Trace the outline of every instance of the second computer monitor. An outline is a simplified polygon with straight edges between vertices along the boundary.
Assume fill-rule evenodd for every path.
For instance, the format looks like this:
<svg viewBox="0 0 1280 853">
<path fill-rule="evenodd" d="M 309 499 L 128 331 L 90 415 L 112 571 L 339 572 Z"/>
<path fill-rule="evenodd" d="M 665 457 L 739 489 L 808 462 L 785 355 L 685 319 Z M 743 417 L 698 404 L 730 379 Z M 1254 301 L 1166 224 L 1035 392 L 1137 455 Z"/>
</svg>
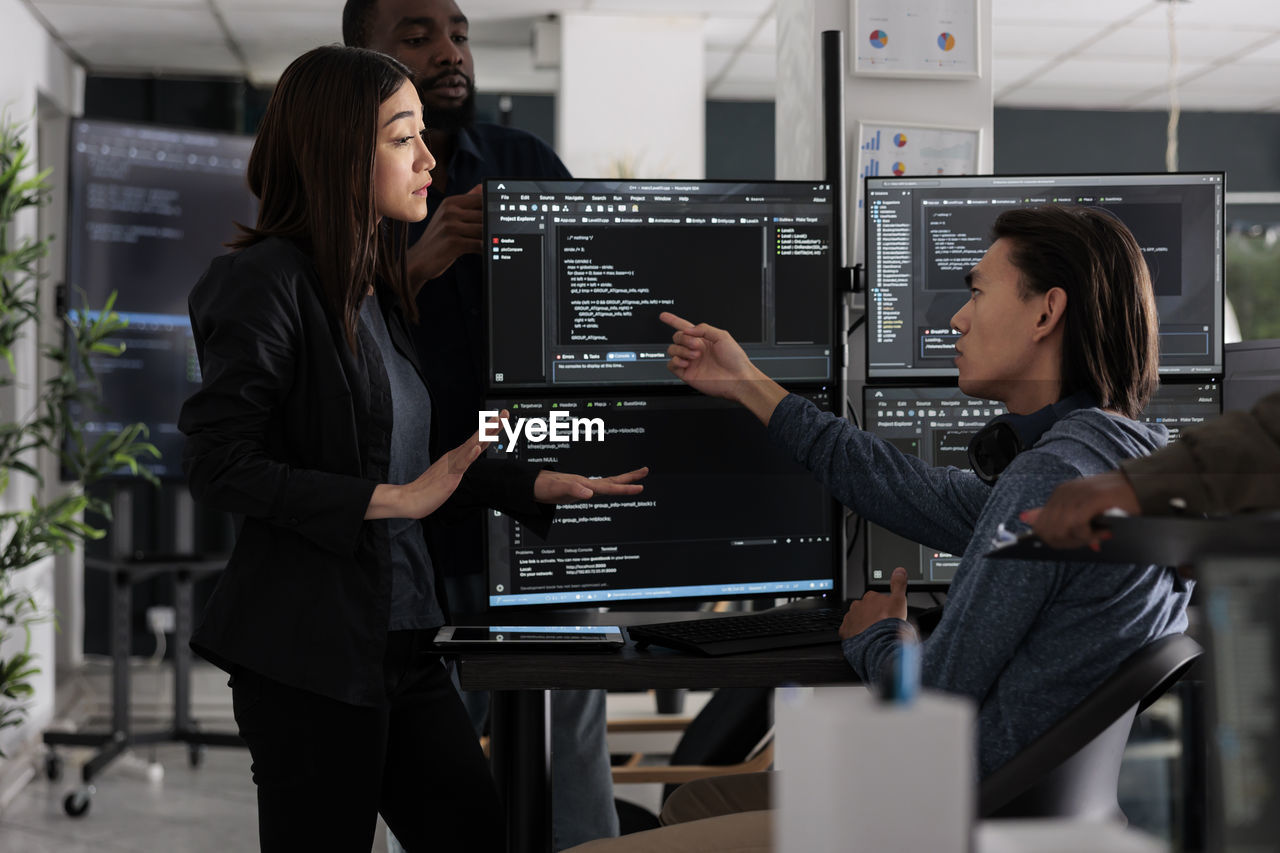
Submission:
<svg viewBox="0 0 1280 853">
<path fill-rule="evenodd" d="M 953 316 L 969 298 L 965 276 L 989 248 L 992 226 L 999 214 L 1009 209 L 1049 204 L 1080 205 L 1103 208 L 1124 222 L 1136 237 L 1150 269 L 1159 321 L 1160 373 L 1221 375 L 1223 339 L 1223 175 L 1219 173 L 1187 174 L 1028 176 L 941 176 L 866 179 L 867 376 L 870 380 L 955 377 Z"/>
<path fill-rule="evenodd" d="M 761 369 L 781 382 L 833 382 L 834 351 L 845 342 L 835 331 L 833 235 L 838 224 L 830 185 L 814 182 L 488 180 L 484 198 L 485 248 L 483 253 L 488 303 L 488 385 L 496 394 L 537 389 L 679 384 L 665 367 L 672 331 L 657 319 L 662 311 L 729 330 Z"/>
<path fill-rule="evenodd" d="M 719 400 L 681 392 L 667 395 L 624 391 L 591 396 L 551 395 L 532 400 L 492 399 L 492 409 L 508 408 L 514 442 L 504 430 L 497 455 L 588 475 L 611 475 L 642 466 L 650 467 L 642 495 L 604 498 L 559 507 L 549 534 L 544 539 L 507 515 L 487 512 L 489 606 L 494 607 L 542 605 L 566 606 L 612 604 L 633 600 L 708 599 L 818 595 L 835 591 L 843 570 L 839 507 L 801 464 L 769 441 L 767 430 L 744 408 Z M 822 408 L 831 408 L 827 390 L 803 394 Z"/>
<path fill-rule="evenodd" d="M 993 418 L 1006 412 L 1004 405 L 998 401 L 975 398 L 954 387 L 868 387 L 864 389 L 865 428 L 907 454 L 918 456 L 931 465 L 969 469 L 968 446 L 973 435 Z M 921 545 L 873 523 L 866 524 L 866 577 L 868 586 L 886 588 L 892 570 L 898 565 L 907 568 L 909 585 L 916 589 L 944 589 L 949 585 L 960 562 L 960 556 Z M 1178 440 L 1183 430 L 1215 417 L 1222 411 L 1221 386 L 1210 378 L 1202 382 L 1186 384 L 1162 384 L 1142 414 L 1141 421 L 1161 424 L 1168 430 L 1170 443 Z"/>
</svg>

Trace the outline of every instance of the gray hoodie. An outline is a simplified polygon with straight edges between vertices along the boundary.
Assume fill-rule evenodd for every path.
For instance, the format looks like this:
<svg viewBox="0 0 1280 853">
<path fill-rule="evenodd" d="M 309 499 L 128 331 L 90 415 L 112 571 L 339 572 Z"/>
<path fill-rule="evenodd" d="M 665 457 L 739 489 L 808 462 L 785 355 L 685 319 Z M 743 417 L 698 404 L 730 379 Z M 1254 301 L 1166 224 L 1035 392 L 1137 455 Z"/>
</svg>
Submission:
<svg viewBox="0 0 1280 853">
<path fill-rule="evenodd" d="M 983 776 L 1000 767 L 1096 688 L 1126 657 L 1159 637 L 1183 631 L 1192 584 L 1165 567 L 993 560 L 985 559 L 998 525 L 1015 528 L 1019 511 L 1042 505 L 1061 481 L 1113 470 L 1122 460 L 1146 455 L 1166 444 L 1166 430 L 1093 409 L 1079 409 L 1064 417 L 1007 468 L 994 488 L 956 467 L 935 468 L 793 394 L 780 403 L 769 424 L 770 437 L 808 467 L 840 501 L 868 519 L 928 547 L 963 554 L 940 623 L 921 649 L 923 685 L 969 696 L 979 705 L 978 764 Z M 865 682 L 874 683 L 896 653 L 904 622 L 890 618 L 843 642 L 845 658 Z"/>
</svg>

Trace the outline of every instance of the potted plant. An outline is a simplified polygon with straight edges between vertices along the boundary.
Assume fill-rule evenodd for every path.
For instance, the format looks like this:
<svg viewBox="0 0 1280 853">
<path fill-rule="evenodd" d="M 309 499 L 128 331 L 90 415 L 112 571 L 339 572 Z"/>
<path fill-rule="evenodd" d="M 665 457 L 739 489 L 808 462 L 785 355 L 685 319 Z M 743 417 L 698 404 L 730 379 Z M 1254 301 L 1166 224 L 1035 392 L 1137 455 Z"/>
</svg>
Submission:
<svg viewBox="0 0 1280 853">
<path fill-rule="evenodd" d="M 16 237 L 15 221 L 22 211 L 47 204 L 50 195 L 49 170 L 31 175 L 29 146 L 23 135 L 24 125 L 0 114 L 0 388 L 20 383 L 34 390 L 34 403 L 25 411 L 0 411 L 0 731 L 23 723 L 32 691 L 31 680 L 40 668 L 31 651 L 31 631 L 34 624 L 52 618 L 14 578 L 20 570 L 105 533 L 89 520 L 96 516 L 109 521 L 109 505 L 87 494 L 87 486 L 123 468 L 150 477 L 137 463 L 142 454 L 158 455 L 141 423 L 88 441 L 67 414 L 69 404 L 99 405 L 92 358 L 118 355 L 124 348 L 111 339 L 127 323 L 113 311 L 114 295 L 100 311 L 77 310 L 70 313 L 60 344 L 41 346 L 38 357 L 49 367 L 41 379 L 38 365 L 21 363 L 19 342 L 38 331 L 40 263 L 47 255 L 52 238 Z M 40 472 L 40 454 L 56 457 L 75 484 L 69 488 L 48 489 Z M 28 502 L 13 499 L 18 491 L 32 494 Z M 20 489 L 16 485 L 24 477 L 31 480 Z"/>
</svg>

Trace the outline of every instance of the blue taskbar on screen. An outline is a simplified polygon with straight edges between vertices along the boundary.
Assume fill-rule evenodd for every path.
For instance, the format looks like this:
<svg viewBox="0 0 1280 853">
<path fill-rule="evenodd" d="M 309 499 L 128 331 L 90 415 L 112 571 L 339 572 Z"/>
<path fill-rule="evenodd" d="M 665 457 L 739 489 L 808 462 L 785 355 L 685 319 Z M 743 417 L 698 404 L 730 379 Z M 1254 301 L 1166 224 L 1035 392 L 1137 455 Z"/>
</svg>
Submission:
<svg viewBox="0 0 1280 853">
<path fill-rule="evenodd" d="M 740 584 L 724 584 L 684 587 L 662 587 L 609 590 L 583 590 L 505 595 L 490 595 L 490 606 L 528 605 L 574 603 L 607 603 L 668 598 L 698 598 L 713 599 L 721 597 L 751 595 L 765 596 L 804 592 L 819 592 L 833 589 L 832 579 L 828 579 Z"/>
</svg>

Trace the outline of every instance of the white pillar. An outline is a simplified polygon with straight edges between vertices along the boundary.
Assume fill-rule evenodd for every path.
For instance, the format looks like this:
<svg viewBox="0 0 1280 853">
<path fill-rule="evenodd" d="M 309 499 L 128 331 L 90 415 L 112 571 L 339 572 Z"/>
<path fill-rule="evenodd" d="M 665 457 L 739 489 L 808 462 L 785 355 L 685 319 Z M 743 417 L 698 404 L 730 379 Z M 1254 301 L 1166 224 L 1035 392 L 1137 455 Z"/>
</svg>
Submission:
<svg viewBox="0 0 1280 853">
<path fill-rule="evenodd" d="M 557 151 L 575 177 L 703 178 L 705 171 L 705 87 L 703 22 L 701 18 L 662 16 L 643 17 L 569 12 L 561 17 L 560 40 L 561 79 L 558 103 Z"/>
<path fill-rule="evenodd" d="M 978 172 L 989 173 L 993 167 L 993 92 L 991 70 L 991 0 L 977 0 L 980 77 L 953 79 L 900 79 L 850 74 L 850 55 L 853 51 L 851 17 L 855 0 L 779 0 L 776 11 L 778 28 L 776 110 L 776 172 L 778 179 L 822 179 L 824 158 L 821 116 L 822 84 L 820 58 L 821 31 L 834 29 L 844 32 L 845 131 L 846 135 L 846 212 L 848 263 L 862 263 L 862 250 L 854 244 L 860 178 L 857 152 L 859 121 L 981 129 Z"/>
</svg>

